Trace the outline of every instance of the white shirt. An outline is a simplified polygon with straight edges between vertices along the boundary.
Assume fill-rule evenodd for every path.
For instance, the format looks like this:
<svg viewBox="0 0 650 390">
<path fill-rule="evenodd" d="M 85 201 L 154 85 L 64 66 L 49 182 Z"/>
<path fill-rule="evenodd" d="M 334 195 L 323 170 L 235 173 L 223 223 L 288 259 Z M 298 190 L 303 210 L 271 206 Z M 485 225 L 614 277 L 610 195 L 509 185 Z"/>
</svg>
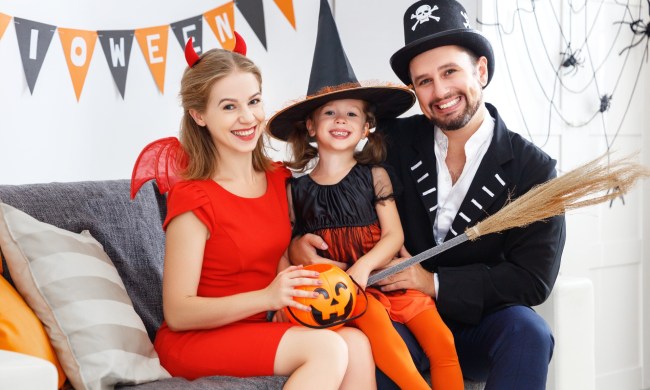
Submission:
<svg viewBox="0 0 650 390">
<path fill-rule="evenodd" d="M 480 164 L 491 142 L 494 130 L 494 120 L 490 115 L 486 115 L 485 119 L 477 131 L 469 138 L 464 147 L 466 160 L 463 170 L 455 184 L 452 184 L 452 179 L 445 161 L 447 156 L 448 146 L 448 138 L 437 126 L 434 132 L 436 164 L 438 181 L 437 185 L 438 207 L 436 218 L 433 228 L 434 237 L 438 245 L 443 242 L 462 203 L 474 178 Z"/>
<path fill-rule="evenodd" d="M 455 184 L 452 184 L 452 179 L 445 161 L 448 149 L 448 138 L 437 126 L 434 132 L 436 164 L 438 181 L 437 185 L 438 203 L 438 208 L 433 228 L 434 237 L 438 245 L 442 244 L 463 201 L 475 176 L 479 166 L 492 140 L 495 122 L 491 115 L 487 115 L 479 128 L 469 139 L 465 145 L 465 151 L 466 161 L 461 174 Z M 438 274 L 434 272 L 434 286 L 437 298 L 439 287 Z"/>
</svg>

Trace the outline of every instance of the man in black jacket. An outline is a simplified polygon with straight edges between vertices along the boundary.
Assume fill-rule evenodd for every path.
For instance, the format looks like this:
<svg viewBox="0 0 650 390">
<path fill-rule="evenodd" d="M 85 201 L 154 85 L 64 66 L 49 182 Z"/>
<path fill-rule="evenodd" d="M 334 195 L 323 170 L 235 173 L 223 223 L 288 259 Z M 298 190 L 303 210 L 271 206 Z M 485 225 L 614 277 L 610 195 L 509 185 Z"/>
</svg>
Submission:
<svg viewBox="0 0 650 390">
<path fill-rule="evenodd" d="M 507 201 L 556 176 L 555 161 L 539 148 L 508 129 L 495 108 L 483 101 L 483 90 L 489 83 L 494 71 L 494 55 L 489 41 L 479 32 L 471 28 L 464 7 L 455 1 L 422 0 L 410 5 L 404 16 L 405 46 L 391 57 L 391 67 L 405 84 L 412 84 L 423 114 L 380 122 L 377 130 L 386 136 L 389 163 L 395 170 L 395 187 L 402 187 L 396 198 L 405 236 L 404 258 L 423 251 L 454 237 L 484 218 L 497 212 Z M 527 226 L 481 237 L 476 242 L 467 242 L 379 282 L 383 290 L 417 289 L 434 297 L 440 314 L 452 331 L 464 376 L 473 380 L 487 381 L 486 389 L 545 389 L 547 373 L 554 343 L 549 327 L 530 307 L 540 304 L 549 296 L 557 276 L 565 240 L 565 224 L 563 215 Z M 291 258 L 306 258 L 310 262 L 323 261 L 315 256 L 313 248 L 323 244 L 317 236 L 306 236 L 292 243 Z M 401 324 L 395 324 L 419 363 L 426 360 L 416 341 Z M 390 380 L 379 376 L 379 388 L 389 388 Z"/>
</svg>

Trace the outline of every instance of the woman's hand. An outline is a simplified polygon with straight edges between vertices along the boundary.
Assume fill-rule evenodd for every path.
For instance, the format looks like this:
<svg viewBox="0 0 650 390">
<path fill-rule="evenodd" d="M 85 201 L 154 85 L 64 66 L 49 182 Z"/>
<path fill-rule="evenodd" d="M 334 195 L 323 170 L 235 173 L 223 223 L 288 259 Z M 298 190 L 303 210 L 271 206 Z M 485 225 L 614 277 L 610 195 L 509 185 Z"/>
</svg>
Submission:
<svg viewBox="0 0 650 390">
<path fill-rule="evenodd" d="M 292 299 L 295 297 L 314 298 L 318 297 L 318 293 L 294 288 L 300 286 L 317 286 L 322 285 L 322 281 L 318 279 L 319 273 L 315 271 L 306 270 L 301 266 L 290 266 L 279 273 L 266 289 L 265 294 L 269 299 L 269 310 L 279 310 L 287 306 L 289 306 L 299 310 L 310 311 L 310 307 L 302 304 Z"/>
</svg>

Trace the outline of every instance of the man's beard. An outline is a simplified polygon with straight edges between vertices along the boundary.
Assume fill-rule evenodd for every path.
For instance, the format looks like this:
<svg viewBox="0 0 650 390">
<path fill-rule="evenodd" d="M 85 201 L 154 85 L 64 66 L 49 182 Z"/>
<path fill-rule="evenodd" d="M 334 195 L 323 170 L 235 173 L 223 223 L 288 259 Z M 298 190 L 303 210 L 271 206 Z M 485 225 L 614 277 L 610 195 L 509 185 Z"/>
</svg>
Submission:
<svg viewBox="0 0 650 390">
<path fill-rule="evenodd" d="M 460 129 L 467 125 L 471 120 L 481 106 L 483 98 L 483 92 L 481 88 L 480 94 L 474 105 L 467 105 L 463 112 L 454 117 L 445 120 L 441 120 L 435 117 L 430 119 L 431 123 L 442 130 L 448 131 L 452 131 Z M 469 103 L 469 100 L 465 100 Z"/>
</svg>

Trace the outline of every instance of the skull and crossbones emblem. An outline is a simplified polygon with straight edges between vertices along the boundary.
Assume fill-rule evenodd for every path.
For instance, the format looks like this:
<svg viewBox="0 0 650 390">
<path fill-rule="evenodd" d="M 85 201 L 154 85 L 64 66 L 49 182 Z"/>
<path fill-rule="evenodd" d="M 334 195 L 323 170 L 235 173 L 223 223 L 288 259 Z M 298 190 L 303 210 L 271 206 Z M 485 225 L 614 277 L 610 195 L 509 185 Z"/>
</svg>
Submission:
<svg viewBox="0 0 650 390">
<path fill-rule="evenodd" d="M 440 17 L 432 15 L 432 13 L 440 8 L 435 4 L 432 8 L 430 5 L 423 5 L 418 7 L 414 14 L 411 15 L 411 19 L 417 19 L 412 28 L 413 32 L 419 24 L 422 24 L 430 20 L 435 20 L 438 22 L 440 21 Z"/>
<path fill-rule="evenodd" d="M 461 14 L 465 20 L 464 24 L 463 22 L 465 28 L 470 29 L 471 27 L 470 23 L 469 22 L 469 17 L 467 13 L 463 11 L 460 11 Z"/>
</svg>

